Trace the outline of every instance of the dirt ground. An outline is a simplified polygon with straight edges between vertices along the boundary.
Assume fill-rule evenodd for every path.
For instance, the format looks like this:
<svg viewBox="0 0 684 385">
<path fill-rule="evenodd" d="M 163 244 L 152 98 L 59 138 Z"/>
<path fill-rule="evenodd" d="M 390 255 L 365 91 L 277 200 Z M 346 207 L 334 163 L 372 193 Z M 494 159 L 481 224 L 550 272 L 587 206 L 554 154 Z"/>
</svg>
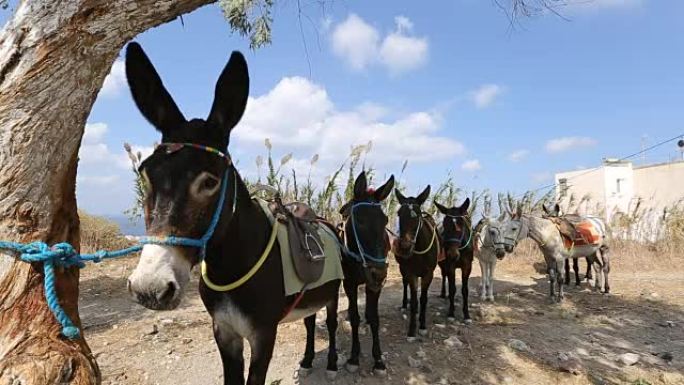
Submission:
<svg viewBox="0 0 684 385">
<path fill-rule="evenodd" d="M 348 373 L 341 364 L 335 384 L 636 384 L 684 385 L 684 268 L 679 264 L 663 266 L 658 270 L 636 272 L 637 264 L 621 260 L 618 255 L 613 258 L 612 295 L 595 294 L 585 282 L 581 288 L 569 287 L 563 305 L 550 304 L 547 299 L 548 285 L 546 277 L 535 270 L 530 261 L 508 257 L 496 270 L 496 303 L 482 303 L 477 295 L 479 272 L 477 261 L 470 284 L 472 325 L 464 325 L 458 308 L 456 322 L 446 322 L 446 302 L 438 298 L 439 272 L 432 285 L 428 313 L 429 335 L 411 343 L 406 340 L 407 321 L 400 311 L 401 281 L 394 265 L 381 297 L 381 338 L 388 368 L 387 376 L 382 378 L 371 376 L 370 331 L 362 327 L 362 366 L 358 373 Z M 101 367 L 104 384 L 165 384 L 188 385 L 223 384 L 221 362 L 211 334 L 210 318 L 205 312 L 198 294 L 196 276 L 180 308 L 174 311 L 154 312 L 133 303 L 126 292 L 125 281 L 136 262 L 134 258 L 87 267 L 82 276 L 81 313 L 86 336 Z M 281 325 L 268 376 L 268 384 L 326 384 L 325 369 L 327 339 L 323 310 L 319 313 L 314 370 L 309 375 L 299 377 L 297 368 L 304 350 L 305 330 L 301 322 Z M 341 322 L 338 332 L 338 348 L 342 365 L 350 349 L 349 323 Z M 346 299 L 343 295 L 339 316 L 342 322 L 346 317 Z M 623 362 L 626 352 L 639 361 L 630 366 Z"/>
</svg>

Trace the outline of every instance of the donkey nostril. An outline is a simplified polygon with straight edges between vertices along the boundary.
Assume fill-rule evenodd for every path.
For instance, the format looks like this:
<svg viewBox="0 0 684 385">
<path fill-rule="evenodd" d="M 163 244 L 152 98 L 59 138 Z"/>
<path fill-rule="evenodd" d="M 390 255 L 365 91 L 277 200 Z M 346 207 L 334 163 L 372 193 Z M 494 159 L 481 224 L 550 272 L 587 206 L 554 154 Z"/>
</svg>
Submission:
<svg viewBox="0 0 684 385">
<path fill-rule="evenodd" d="M 169 301 L 173 299 L 175 295 L 176 291 L 176 286 L 174 282 L 170 281 L 169 281 L 165 290 L 159 294 L 158 293 L 157 298 L 161 304 Z"/>
</svg>

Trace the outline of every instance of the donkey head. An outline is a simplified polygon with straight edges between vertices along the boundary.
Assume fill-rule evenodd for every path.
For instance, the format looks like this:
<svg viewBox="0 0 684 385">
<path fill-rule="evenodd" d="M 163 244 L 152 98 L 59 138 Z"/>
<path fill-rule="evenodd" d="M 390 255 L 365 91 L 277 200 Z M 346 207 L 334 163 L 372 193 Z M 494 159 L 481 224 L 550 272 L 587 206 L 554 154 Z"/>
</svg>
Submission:
<svg viewBox="0 0 684 385">
<path fill-rule="evenodd" d="M 527 230 L 523 222 L 523 209 L 522 205 L 518 205 L 515 213 L 509 213 L 509 219 L 504 222 L 502 226 L 502 234 L 505 250 L 509 253 L 513 252 L 519 241 L 527 236 Z"/>
<path fill-rule="evenodd" d="M 451 258 L 458 258 L 460 255 L 460 250 L 466 247 L 471 240 L 472 235 L 471 220 L 468 211 L 471 199 L 467 198 L 461 206 L 457 207 L 448 208 L 434 201 L 435 205 L 444 216 L 442 225 L 443 229 L 442 234 L 446 255 Z"/>
<path fill-rule="evenodd" d="M 386 227 L 389 219 L 384 212 L 380 203 L 388 197 L 394 186 L 394 176 L 392 175 L 387 182 L 376 190 L 369 189 L 366 173 L 362 171 L 355 181 L 352 201 L 343 206 L 340 212 L 347 218 L 345 228 L 347 246 L 350 250 L 366 260 L 369 275 L 367 284 L 370 289 L 380 290 L 386 276 L 387 269 L 385 263 L 378 263 L 372 260 L 385 260 L 388 252 Z M 368 257 L 373 258 L 368 261 Z"/>
<path fill-rule="evenodd" d="M 148 57 L 137 43 L 130 43 L 126 50 L 126 74 L 133 98 L 142 115 L 161 133 L 161 144 L 141 165 L 139 170 L 143 180 L 145 196 L 144 207 L 147 236 L 164 237 L 171 236 L 196 239 L 202 237 L 210 226 L 211 219 L 217 210 L 222 214 L 217 229 L 217 233 L 231 221 L 232 211 L 217 206 L 221 195 L 225 192 L 225 202 L 232 203 L 237 191 L 234 185 L 239 178 L 227 155 L 223 157 L 216 154 L 180 144 L 191 144 L 204 146 L 227 154 L 230 133 L 243 115 L 248 97 L 249 81 L 247 63 L 240 52 L 233 52 L 216 85 L 213 105 L 207 119 L 186 119 L 166 89 Z M 128 287 L 134 299 L 141 304 L 152 309 L 171 309 L 177 307 L 193 266 L 199 262 L 199 251 L 194 248 L 148 244 L 143 247 L 139 263 L 129 278 Z M 227 183 L 232 187 L 222 193 L 222 183 Z"/>
<path fill-rule="evenodd" d="M 546 216 L 551 217 L 557 217 L 561 215 L 560 205 L 556 203 L 555 205 L 550 208 L 547 207 L 546 204 L 542 204 L 542 208 Z"/>
<path fill-rule="evenodd" d="M 419 232 L 422 225 L 423 218 L 422 206 L 428 198 L 430 193 L 430 187 L 429 185 L 416 197 L 405 197 L 399 190 L 395 190 L 396 198 L 400 205 L 397 213 L 399 222 L 399 230 L 398 257 L 407 258 L 413 253 Z"/>
</svg>

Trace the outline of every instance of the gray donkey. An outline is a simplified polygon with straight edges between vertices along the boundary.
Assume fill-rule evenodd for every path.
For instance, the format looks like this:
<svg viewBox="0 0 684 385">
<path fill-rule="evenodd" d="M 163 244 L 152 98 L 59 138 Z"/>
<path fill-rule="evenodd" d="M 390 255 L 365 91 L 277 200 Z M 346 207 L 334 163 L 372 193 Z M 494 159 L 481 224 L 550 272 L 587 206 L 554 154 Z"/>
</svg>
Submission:
<svg viewBox="0 0 684 385">
<path fill-rule="evenodd" d="M 608 275 L 610 270 L 610 266 L 605 234 L 607 230 L 604 223 L 599 217 L 584 217 L 585 223 L 591 226 L 597 235 L 597 240 L 586 244 L 572 243 L 569 248 L 555 223 L 549 219 L 531 215 L 523 215 L 522 206 L 518 205 L 516 213 L 509 213 L 510 218 L 503 223 L 503 241 L 505 245 L 506 252 L 512 253 L 520 240 L 531 238 L 539 247 L 545 259 L 550 280 L 550 299 L 560 302 L 563 298 L 563 262 L 568 258 L 576 258 L 587 257 L 592 263 L 595 273 L 594 289 L 609 293 Z"/>
<path fill-rule="evenodd" d="M 497 262 L 505 257 L 506 252 L 502 234 L 505 214 L 502 214 L 499 218 L 493 219 L 486 216 L 480 221 L 476 227 L 475 248 L 475 255 L 478 259 L 481 268 L 480 297 L 481 301 L 494 301 L 494 273 Z"/>
</svg>

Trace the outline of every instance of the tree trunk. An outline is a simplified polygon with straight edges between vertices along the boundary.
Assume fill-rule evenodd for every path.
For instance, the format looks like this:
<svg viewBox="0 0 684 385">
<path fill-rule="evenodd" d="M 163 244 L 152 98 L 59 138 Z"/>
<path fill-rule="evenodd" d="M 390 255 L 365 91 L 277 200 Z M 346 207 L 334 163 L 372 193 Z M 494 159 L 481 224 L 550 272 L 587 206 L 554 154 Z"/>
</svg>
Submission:
<svg viewBox="0 0 684 385">
<path fill-rule="evenodd" d="M 78 151 L 86 120 L 100 88 L 113 62 L 125 43 L 140 33 L 213 1 L 202 0 L 23 0 L 13 18 L 0 34 L 0 239 L 24 242 L 40 240 L 51 244 L 64 241 L 79 246 L 79 222 L 76 209 L 75 188 Z M 59 336 L 60 327 L 47 306 L 44 298 L 42 265 L 19 262 L 14 255 L 0 254 L 0 384 L 91 384 L 100 382 L 99 369 L 84 339 L 69 341 Z M 56 283 L 61 304 L 78 327 L 78 269 L 58 269 Z"/>
</svg>

